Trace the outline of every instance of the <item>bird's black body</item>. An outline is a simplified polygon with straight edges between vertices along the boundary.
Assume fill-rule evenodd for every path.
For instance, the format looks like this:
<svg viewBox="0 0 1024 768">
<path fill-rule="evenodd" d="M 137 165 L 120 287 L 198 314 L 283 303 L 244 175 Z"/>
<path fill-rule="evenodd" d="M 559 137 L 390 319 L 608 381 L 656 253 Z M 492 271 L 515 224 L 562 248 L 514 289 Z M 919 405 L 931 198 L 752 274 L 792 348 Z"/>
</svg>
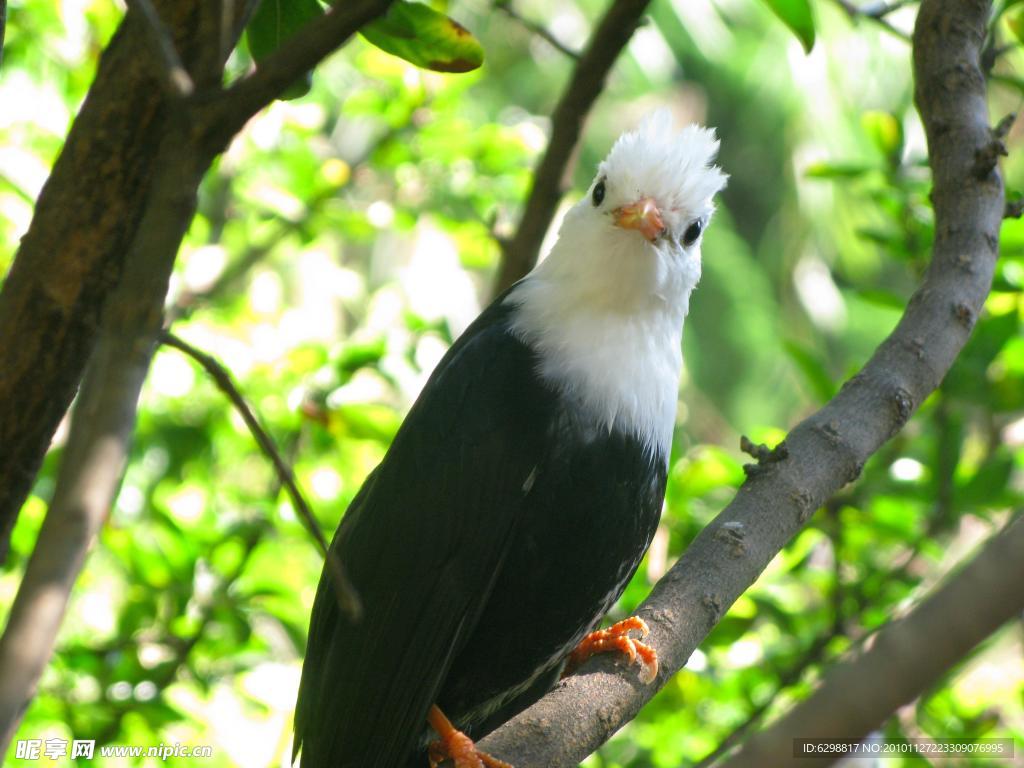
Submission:
<svg viewBox="0 0 1024 768">
<path fill-rule="evenodd" d="M 617 599 L 641 560 L 656 527 L 665 487 L 666 456 L 654 455 L 635 436 L 602 426 L 578 401 L 540 378 L 537 353 L 509 329 L 516 305 L 499 299 L 466 331 L 440 363 L 383 459 L 349 508 L 331 546 L 349 572 L 366 608 L 358 625 L 340 616 L 330 580 L 322 577 L 316 598 L 296 714 L 296 743 L 302 742 L 303 768 L 408 768 L 425 765 L 426 714 L 434 702 L 462 729 L 476 739 L 540 696 L 557 678 L 566 656 Z"/>
</svg>

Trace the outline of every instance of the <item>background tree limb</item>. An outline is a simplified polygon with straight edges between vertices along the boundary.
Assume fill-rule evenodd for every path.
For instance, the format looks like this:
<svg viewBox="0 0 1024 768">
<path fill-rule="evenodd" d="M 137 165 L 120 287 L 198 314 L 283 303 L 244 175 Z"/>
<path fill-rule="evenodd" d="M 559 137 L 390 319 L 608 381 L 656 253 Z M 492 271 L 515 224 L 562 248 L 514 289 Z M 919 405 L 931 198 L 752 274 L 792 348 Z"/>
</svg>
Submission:
<svg viewBox="0 0 1024 768">
<path fill-rule="evenodd" d="M 533 185 L 515 236 L 501 243 L 502 257 L 494 289 L 496 296 L 530 271 L 537 260 L 540 247 L 557 209 L 563 193 L 566 170 L 579 137 L 584 119 L 604 88 L 605 81 L 616 60 L 631 38 L 651 0 L 614 0 L 577 60 L 572 74 L 552 115 L 551 136 L 548 145 L 533 174 Z"/>
<path fill-rule="evenodd" d="M 179 243 L 195 208 L 195 191 L 204 168 L 198 167 L 190 146 L 169 136 L 161 149 L 149 202 L 119 286 L 104 313 L 101 332 L 77 401 L 52 500 L 0 640 L 0 754 L 4 754 L 50 658 L 74 583 L 116 496 L 127 459 L 135 423 L 137 399 L 146 377 L 162 321 L 162 308 Z"/>
<path fill-rule="evenodd" d="M 983 0 L 924 0 L 916 23 L 914 41 L 915 99 L 925 126 L 932 170 L 936 231 L 932 262 L 897 326 L 864 366 L 824 408 L 796 426 L 786 438 L 788 453 L 785 459 L 757 465 L 732 502 L 696 539 L 636 612 L 652 627 L 648 640 L 658 651 L 662 666 L 655 684 L 642 686 L 633 670 L 619 669 L 613 659 L 594 659 L 534 705 L 481 741 L 481 748 L 522 768 L 573 766 L 597 748 L 632 717 L 682 665 L 724 613 L 829 496 L 859 475 L 864 462 L 903 426 L 923 400 L 936 388 L 967 340 L 990 289 L 1004 204 L 1003 184 L 996 165 L 1001 142 L 988 124 L 985 84 L 979 65 L 990 5 Z"/>
<path fill-rule="evenodd" d="M 861 739 L 877 727 L 897 708 L 915 699 L 994 631 L 1024 610 L 1024 557 L 1024 518 L 1019 516 L 1002 531 L 990 539 L 968 564 L 906 616 L 883 627 L 856 656 L 829 669 L 817 690 L 765 730 L 755 734 L 734 755 L 719 765 L 723 768 L 739 768 L 796 763 L 802 765 L 829 764 L 837 758 L 823 760 L 793 759 L 793 738 Z"/>
</svg>

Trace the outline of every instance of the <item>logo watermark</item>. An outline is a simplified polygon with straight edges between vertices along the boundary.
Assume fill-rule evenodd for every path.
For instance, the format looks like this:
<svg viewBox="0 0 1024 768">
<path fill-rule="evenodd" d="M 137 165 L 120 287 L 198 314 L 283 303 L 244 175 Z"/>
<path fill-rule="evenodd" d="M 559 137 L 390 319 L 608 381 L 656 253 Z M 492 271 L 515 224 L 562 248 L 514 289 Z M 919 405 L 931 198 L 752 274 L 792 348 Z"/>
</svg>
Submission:
<svg viewBox="0 0 1024 768">
<path fill-rule="evenodd" d="M 159 744 L 150 746 L 119 744 L 96 746 L 95 740 L 51 738 L 47 739 L 28 739 L 18 740 L 15 745 L 15 758 L 20 760 L 43 761 L 54 761 L 67 758 L 92 760 L 96 757 L 154 757 L 165 761 L 170 757 L 189 758 L 209 758 L 213 756 L 213 748 L 208 745 Z"/>
<path fill-rule="evenodd" d="M 1012 760 L 1014 756 L 1014 740 L 1010 738 L 957 739 L 953 738 L 919 738 L 899 740 L 820 739 L 796 738 L 793 742 L 793 758 L 825 757 L 866 758 L 908 757 L 913 756 L 924 758 L 983 757 L 989 759 L 1003 759 Z"/>
</svg>

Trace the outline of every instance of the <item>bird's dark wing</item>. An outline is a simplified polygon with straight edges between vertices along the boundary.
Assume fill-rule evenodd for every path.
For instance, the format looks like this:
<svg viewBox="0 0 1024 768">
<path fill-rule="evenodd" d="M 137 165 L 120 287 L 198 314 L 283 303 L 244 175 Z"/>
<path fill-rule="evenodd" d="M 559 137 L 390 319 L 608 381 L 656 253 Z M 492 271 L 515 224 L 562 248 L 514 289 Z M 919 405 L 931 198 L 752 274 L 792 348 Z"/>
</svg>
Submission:
<svg viewBox="0 0 1024 768">
<path fill-rule="evenodd" d="M 527 479 L 539 458 L 550 398 L 540 397 L 533 354 L 504 328 L 509 309 L 497 302 L 468 329 L 440 363 L 382 461 L 349 508 L 332 545 L 353 580 L 366 609 L 362 621 L 355 625 L 340 615 L 330 581 L 322 576 L 315 601 L 296 714 L 296 748 L 302 744 L 304 768 L 336 767 L 389 768 L 406 765 L 422 733 L 428 708 L 435 701 L 451 660 L 474 627 L 501 566 Z"/>
</svg>

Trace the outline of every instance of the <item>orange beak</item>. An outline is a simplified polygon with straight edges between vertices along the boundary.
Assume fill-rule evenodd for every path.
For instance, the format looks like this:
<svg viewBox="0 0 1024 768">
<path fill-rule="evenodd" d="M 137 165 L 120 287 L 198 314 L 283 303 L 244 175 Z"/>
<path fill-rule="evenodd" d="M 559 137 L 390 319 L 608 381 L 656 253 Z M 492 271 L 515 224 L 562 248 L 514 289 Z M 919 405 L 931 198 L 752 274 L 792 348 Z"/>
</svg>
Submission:
<svg viewBox="0 0 1024 768">
<path fill-rule="evenodd" d="M 665 227 L 659 211 L 652 198 L 643 198 L 633 203 L 616 209 L 613 213 L 616 225 L 623 228 L 637 230 L 649 241 L 653 242 L 664 232 Z"/>
</svg>

